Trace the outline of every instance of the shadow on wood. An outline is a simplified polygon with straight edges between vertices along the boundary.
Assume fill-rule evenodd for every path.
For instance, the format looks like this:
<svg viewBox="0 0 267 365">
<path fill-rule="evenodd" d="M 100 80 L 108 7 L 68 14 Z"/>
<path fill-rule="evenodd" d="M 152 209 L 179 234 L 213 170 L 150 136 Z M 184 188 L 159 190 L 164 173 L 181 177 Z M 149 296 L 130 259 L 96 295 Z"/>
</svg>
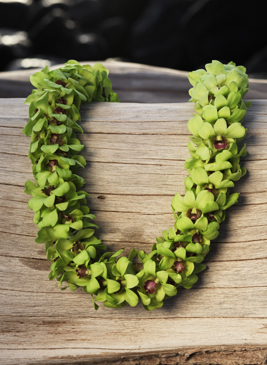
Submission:
<svg viewBox="0 0 267 365">
<path fill-rule="evenodd" d="M 28 156 L 29 141 L 21 132 L 28 119 L 27 105 L 23 105 L 23 99 L 0 99 L 0 185 L 1 243 L 0 247 L 1 299 L 1 321 L 0 325 L 1 347 L 0 364 L 128 364 L 234 364 L 262 364 L 266 361 L 267 323 L 267 265 L 266 244 L 267 238 L 266 215 L 267 211 L 266 146 L 266 128 L 267 100 L 254 101 L 246 116 L 244 125 L 248 127 L 247 144 L 248 154 L 243 161 L 249 172 L 246 177 L 236 183 L 236 191 L 242 192 L 238 204 L 227 211 L 227 221 L 222 225 L 221 234 L 212 244 L 212 252 L 206 257 L 207 270 L 200 274 L 200 281 L 190 290 L 181 290 L 176 297 L 166 301 L 163 308 L 152 312 L 145 312 L 140 304 L 136 308 L 126 307 L 121 310 L 105 309 L 101 304 L 98 311 L 94 311 L 90 297 L 80 289 L 75 292 L 58 290 L 57 283 L 48 281 L 49 263 L 46 259 L 44 247 L 33 242 L 38 230 L 32 222 L 33 214 L 27 206 L 28 198 L 24 193 L 24 181 L 32 180 L 31 163 Z M 109 104 L 104 103 L 85 105 L 82 110 L 82 126 L 85 132 L 80 138 L 86 147 L 83 152 L 88 164 L 82 174 L 86 182 L 85 190 L 92 194 L 88 204 L 97 217 L 96 222 L 100 227 L 97 235 L 114 251 L 124 246 L 126 255 L 133 247 L 150 251 L 151 245 L 164 229 L 170 228 L 174 223 L 170 205 L 172 196 L 177 192 L 184 194 L 184 180 L 187 174 L 183 164 L 189 154 L 187 149 L 188 137 L 187 122 L 193 111 L 192 103 L 170 103 L 156 104 L 131 103 Z"/>
</svg>

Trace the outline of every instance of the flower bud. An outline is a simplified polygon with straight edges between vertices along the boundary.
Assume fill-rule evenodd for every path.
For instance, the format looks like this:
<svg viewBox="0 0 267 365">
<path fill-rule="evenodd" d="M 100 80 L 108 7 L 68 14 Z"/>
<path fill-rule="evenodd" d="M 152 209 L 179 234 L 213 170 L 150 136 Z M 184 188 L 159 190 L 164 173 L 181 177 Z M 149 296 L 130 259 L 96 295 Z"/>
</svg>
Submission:
<svg viewBox="0 0 267 365">
<path fill-rule="evenodd" d="M 157 284 L 154 280 L 149 280 L 144 283 L 144 288 L 147 292 L 148 291 L 149 294 L 154 294 L 156 290 Z"/>
<path fill-rule="evenodd" d="M 178 261 L 173 265 L 173 269 L 178 273 L 181 273 L 186 269 L 184 263 L 182 261 Z"/>
</svg>

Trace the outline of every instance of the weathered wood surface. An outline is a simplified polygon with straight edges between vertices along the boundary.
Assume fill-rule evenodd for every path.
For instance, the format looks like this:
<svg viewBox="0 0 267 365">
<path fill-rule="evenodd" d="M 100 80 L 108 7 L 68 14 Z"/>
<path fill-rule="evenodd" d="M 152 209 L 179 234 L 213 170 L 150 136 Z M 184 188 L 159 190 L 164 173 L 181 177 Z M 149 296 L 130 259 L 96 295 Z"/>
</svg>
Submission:
<svg viewBox="0 0 267 365">
<path fill-rule="evenodd" d="M 189 100 L 188 90 L 191 86 L 188 81 L 188 72 L 160 67 L 156 67 L 133 63 L 110 60 L 99 61 L 107 67 L 110 71 L 110 78 L 121 102 L 152 103 L 170 103 L 185 102 Z M 32 89 L 29 78 L 37 70 L 20 71 L 0 72 L 0 98 L 25 98 L 31 93 Z M 267 89 L 267 80 L 254 79 L 250 79 L 250 89 L 248 95 L 249 100 L 256 99 L 266 99 Z M 94 64 L 97 61 L 91 62 L 89 61 L 84 63 Z M 51 69 L 59 66 L 52 66 Z"/>
<path fill-rule="evenodd" d="M 163 308 L 150 312 L 145 312 L 140 304 L 137 308 L 126 307 L 120 310 L 107 309 L 101 305 L 98 311 L 93 310 L 90 297 L 82 291 L 60 291 L 56 281 L 48 281 L 49 262 L 45 258 L 44 245 L 36 244 L 34 240 L 37 230 L 32 222 L 33 214 L 27 206 L 28 196 L 24 194 L 24 182 L 32 177 L 30 161 L 27 157 L 29 141 L 21 132 L 27 121 L 27 108 L 22 99 L 0 99 L 0 263 L 0 316 L 0 364 L 144 364 L 264 364 L 267 358 L 267 256 L 266 252 L 267 236 L 266 216 L 267 210 L 267 173 L 266 169 L 267 151 L 267 100 L 254 101 L 246 116 L 244 124 L 249 130 L 246 140 L 248 153 L 243 162 L 249 173 L 236 186 L 235 191 L 241 192 L 240 202 L 229 210 L 226 221 L 222 224 L 220 236 L 213 242 L 211 251 L 206 258 L 207 270 L 200 274 L 200 281 L 190 290 L 180 290 L 177 296 L 166 301 Z M 162 231 L 174 225 L 170 204 L 172 196 L 178 191 L 183 195 L 186 172 L 183 165 L 189 154 L 187 147 L 188 139 L 187 122 L 193 111 L 193 105 L 188 103 L 174 104 L 114 104 L 96 103 L 83 107 L 81 124 L 85 132 L 81 138 L 86 147 L 83 152 L 88 164 L 86 169 L 80 172 L 87 182 L 85 188 L 92 196 L 88 203 L 97 217 L 96 222 L 101 227 L 97 234 L 110 249 L 115 250 L 124 247 L 126 254 L 133 247 L 149 251 L 152 244 Z"/>
</svg>

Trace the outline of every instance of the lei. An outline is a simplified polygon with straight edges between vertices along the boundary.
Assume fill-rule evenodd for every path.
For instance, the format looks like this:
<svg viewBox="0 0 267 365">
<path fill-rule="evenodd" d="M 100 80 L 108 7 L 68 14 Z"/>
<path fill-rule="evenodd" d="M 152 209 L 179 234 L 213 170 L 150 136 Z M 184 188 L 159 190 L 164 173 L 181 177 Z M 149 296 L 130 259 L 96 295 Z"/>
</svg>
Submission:
<svg viewBox="0 0 267 365">
<path fill-rule="evenodd" d="M 51 260 L 49 279 L 57 279 L 60 286 L 64 281 L 73 292 L 79 287 L 91 295 L 94 308 L 98 308 L 97 302 L 103 302 L 105 307 L 120 308 L 128 304 L 134 307 L 140 300 L 147 311 L 163 306 L 163 300 L 176 295 L 179 285 L 189 290 L 198 279 L 197 274 L 206 268 L 202 262 L 210 247 L 210 241 L 218 237 L 220 224 L 225 218 L 225 210 L 237 201 L 239 193 L 229 193 L 229 188 L 246 173 L 246 169 L 240 166 L 240 157 L 246 154 L 245 144 L 239 151 L 237 144 L 246 136 L 246 130 L 241 124 L 250 103 L 242 100 L 248 89 L 248 79 L 245 68 L 231 63 L 224 65 L 218 61 L 213 61 L 205 66 L 206 70 L 202 69 L 188 73 L 189 80 L 193 87 L 188 91 L 191 97 L 190 101 L 195 103 L 195 113 L 188 123 L 188 128 L 192 135 L 188 146 L 191 157 L 186 160 L 185 167 L 190 175 L 185 178 L 185 194 L 183 198 L 177 193 L 173 198 L 171 204 L 175 221 L 174 227 L 164 231 L 152 246 L 150 254 L 133 249 L 127 257 L 121 255 L 123 250 L 116 252 L 105 252 L 106 248 L 95 235 L 96 226 L 92 221 L 95 217 L 88 208 L 86 198 L 90 194 L 80 189 L 84 184 L 84 180 L 75 172 L 86 165 L 84 157 L 79 154 L 84 147 L 76 136 L 76 132 L 83 132 L 79 124 L 80 118 L 79 109 L 82 103 L 93 101 L 108 102 L 118 102 L 117 94 L 113 92 L 107 69 L 102 64 L 82 65 L 71 59 L 63 67 L 50 71 L 47 67 L 31 76 L 31 82 L 35 88 L 25 102 L 29 104 L 29 120 L 22 132 L 31 137 L 29 156 L 32 162 L 32 169 L 36 184 L 29 180 L 25 184 L 25 193 L 33 195 L 27 206 L 35 212 L 33 220 L 39 229 L 36 242 L 45 244 L 47 259 Z M 133 261 L 137 254 L 139 258 L 139 263 Z"/>
</svg>

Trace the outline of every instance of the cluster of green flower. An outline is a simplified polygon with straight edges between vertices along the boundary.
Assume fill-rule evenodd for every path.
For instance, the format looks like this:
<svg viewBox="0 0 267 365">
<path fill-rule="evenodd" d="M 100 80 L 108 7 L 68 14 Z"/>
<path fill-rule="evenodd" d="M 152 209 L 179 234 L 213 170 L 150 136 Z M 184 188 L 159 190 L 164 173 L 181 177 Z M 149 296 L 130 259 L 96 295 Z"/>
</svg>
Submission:
<svg viewBox="0 0 267 365">
<path fill-rule="evenodd" d="M 103 302 L 106 307 L 119 308 L 127 305 L 136 306 L 140 298 L 145 309 L 150 310 L 161 307 L 163 300 L 176 295 L 178 285 L 189 289 L 198 280 L 197 274 L 206 268 L 202 262 L 209 249 L 210 241 L 218 236 L 219 224 L 225 219 L 225 210 L 237 201 L 239 193 L 229 194 L 229 188 L 247 171 L 239 166 L 240 157 L 245 155 L 245 145 L 239 152 L 236 144 L 245 137 L 246 129 L 240 124 L 250 103 L 244 103 L 242 99 L 248 89 L 248 80 L 244 67 L 232 64 L 222 65 L 218 60 L 206 65 L 206 70 L 200 70 L 189 73 L 189 80 L 194 87 L 189 91 L 197 113 L 188 123 L 188 127 L 193 136 L 189 145 L 191 156 L 184 164 L 190 174 L 185 181 L 186 193 L 184 199 L 177 193 L 172 200 L 172 207 L 175 220 L 174 228 L 163 232 L 163 237 L 158 237 L 149 254 L 133 249 L 127 257 L 121 256 L 123 249 L 116 252 L 105 252 L 106 247 L 94 235 L 96 226 L 90 221 L 94 218 L 86 204 L 87 192 L 79 190 L 85 181 L 75 173 L 80 166 L 85 166 L 86 162 L 79 153 L 83 147 L 74 132 L 83 132 L 78 123 L 80 119 L 79 109 L 82 102 L 95 101 L 118 101 L 117 95 L 113 93 L 107 70 L 101 64 L 81 66 L 77 61 L 70 60 L 64 66 L 51 72 L 47 67 L 31 77 L 31 82 L 36 88 L 24 103 L 30 103 L 29 112 L 30 119 L 23 131 L 31 140 L 29 156 L 33 165 L 33 172 L 37 185 L 30 181 L 25 182 L 26 193 L 32 195 L 28 206 L 35 212 L 34 221 L 40 230 L 36 239 L 37 244 L 45 242 L 47 256 L 52 262 L 49 278 L 58 280 L 60 286 L 64 281 L 72 291 L 81 286 L 91 296 L 95 309 L 99 308 L 96 302 Z M 141 263 L 134 263 L 133 260 L 137 253 Z"/>
</svg>

